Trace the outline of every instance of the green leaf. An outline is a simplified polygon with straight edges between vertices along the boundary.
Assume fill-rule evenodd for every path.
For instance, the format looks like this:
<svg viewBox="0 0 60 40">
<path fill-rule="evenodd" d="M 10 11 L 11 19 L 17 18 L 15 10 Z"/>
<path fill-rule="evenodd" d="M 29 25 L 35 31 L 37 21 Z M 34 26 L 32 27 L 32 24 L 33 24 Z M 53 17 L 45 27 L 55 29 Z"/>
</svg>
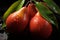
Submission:
<svg viewBox="0 0 60 40">
<path fill-rule="evenodd" d="M 21 7 L 22 9 L 22 7 L 24 4 L 25 0 L 22 0 L 20 4 L 18 6 L 16 10 L 19 10 Z M 19 0 L 19 1 L 20 1 L 21 0 Z"/>
<path fill-rule="evenodd" d="M 2 24 L 2 28 L 3 30 L 6 26 L 5 22 L 3 22 Z"/>
<path fill-rule="evenodd" d="M 8 16 L 13 12 L 20 2 L 21 1 L 17 1 L 13 3 L 7 10 L 4 14 L 2 18 L 3 18 L 4 22 Z"/>
<path fill-rule="evenodd" d="M 56 22 L 56 18 L 53 13 L 54 12 L 52 12 L 47 8 L 49 7 L 47 7 L 40 2 L 35 2 L 35 4 L 37 8 L 42 16 L 44 18 L 49 22 L 54 25 L 58 27 L 57 20 Z"/>
<path fill-rule="evenodd" d="M 26 0 L 19 0 L 15 2 L 7 9 L 7 10 L 4 14 L 2 18 L 3 18 L 4 22 L 2 24 L 2 28 L 6 27 L 6 26 L 5 22 L 7 17 L 14 11 L 16 11 L 20 9 L 20 7 L 21 9 L 23 5 L 25 1 Z"/>
<path fill-rule="evenodd" d="M 46 2 L 48 7 L 56 13 L 60 15 L 60 9 L 58 5 L 52 0 L 44 0 L 42 1 Z"/>
<path fill-rule="evenodd" d="M 20 4 L 22 5 L 18 8 L 21 8 L 23 4 L 21 4 L 22 2 L 21 1 L 23 0 L 19 0 L 19 1 L 14 2 L 7 10 L 4 14 L 2 18 L 3 18 L 4 22 L 2 24 L 2 28 L 6 27 L 6 26 L 5 22 L 7 18 L 12 12 L 16 10 L 16 9 Z M 18 10 L 18 9 L 17 8 L 17 10 Z"/>
</svg>

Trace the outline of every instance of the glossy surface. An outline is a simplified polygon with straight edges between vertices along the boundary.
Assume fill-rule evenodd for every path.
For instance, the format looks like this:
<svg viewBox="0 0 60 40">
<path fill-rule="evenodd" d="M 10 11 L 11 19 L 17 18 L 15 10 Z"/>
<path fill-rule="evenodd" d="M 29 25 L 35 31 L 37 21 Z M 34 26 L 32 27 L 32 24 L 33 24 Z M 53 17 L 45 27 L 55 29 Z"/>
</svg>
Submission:
<svg viewBox="0 0 60 40">
<path fill-rule="evenodd" d="M 26 12 L 26 7 L 21 8 L 19 11 L 13 13 L 10 15 L 9 16 L 6 21 L 7 31 L 10 32 L 14 33 L 15 31 L 15 33 L 19 32 L 23 32 L 28 23 L 28 16 Z"/>
<path fill-rule="evenodd" d="M 32 3 L 30 3 L 27 8 L 28 16 L 29 14 L 30 20 L 33 16 L 34 18 L 34 16 L 37 12 L 35 5 Z"/>
<path fill-rule="evenodd" d="M 52 26 L 53 25 L 49 24 L 50 23 L 46 21 L 39 13 L 39 12 L 31 19 L 30 24 L 30 32 L 32 32 L 33 36 L 35 34 L 44 38 L 47 38 L 51 35 L 52 31 Z"/>
</svg>

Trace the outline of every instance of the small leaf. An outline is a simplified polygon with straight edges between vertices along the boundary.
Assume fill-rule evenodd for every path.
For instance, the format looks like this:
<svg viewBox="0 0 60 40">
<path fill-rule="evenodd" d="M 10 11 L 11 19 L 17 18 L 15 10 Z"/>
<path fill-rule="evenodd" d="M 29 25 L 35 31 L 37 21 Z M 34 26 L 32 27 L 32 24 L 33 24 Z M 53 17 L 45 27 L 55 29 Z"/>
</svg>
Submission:
<svg viewBox="0 0 60 40">
<path fill-rule="evenodd" d="M 7 17 L 14 11 L 16 10 L 17 6 L 21 5 L 19 4 L 24 2 L 21 0 L 14 2 L 7 10 L 4 14 L 2 18 L 3 18 L 4 22 L 2 24 L 2 28 L 5 28 L 6 26 L 5 22 Z M 21 8 L 23 4 L 21 4 L 22 5 L 18 8 Z M 21 2 L 21 1 L 22 1 L 23 2 Z M 17 8 L 17 10 L 18 10 L 18 9 Z"/>
<path fill-rule="evenodd" d="M 6 26 L 5 22 L 3 22 L 2 24 L 2 28 L 3 30 Z"/>
<path fill-rule="evenodd" d="M 46 2 L 48 7 L 56 13 L 60 15 L 60 9 L 58 5 L 52 0 L 44 0 L 42 1 Z"/>
<path fill-rule="evenodd" d="M 45 6 L 40 2 L 35 2 L 35 4 L 37 8 L 42 16 L 43 17 L 49 22 L 54 25 L 57 26 L 58 26 L 56 19 L 56 18 L 53 13 L 54 12 L 52 12 L 48 9 L 49 8 Z"/>
<path fill-rule="evenodd" d="M 18 6 L 16 10 L 19 10 L 21 7 L 22 9 L 22 7 L 24 4 L 25 0 L 22 0 L 20 4 Z M 20 1 L 21 0 L 19 0 L 19 1 Z"/>
<path fill-rule="evenodd" d="M 4 22 L 6 19 L 9 15 L 10 14 L 13 12 L 20 2 L 21 1 L 17 1 L 13 3 L 7 10 L 4 14 L 2 18 L 3 18 Z"/>
</svg>

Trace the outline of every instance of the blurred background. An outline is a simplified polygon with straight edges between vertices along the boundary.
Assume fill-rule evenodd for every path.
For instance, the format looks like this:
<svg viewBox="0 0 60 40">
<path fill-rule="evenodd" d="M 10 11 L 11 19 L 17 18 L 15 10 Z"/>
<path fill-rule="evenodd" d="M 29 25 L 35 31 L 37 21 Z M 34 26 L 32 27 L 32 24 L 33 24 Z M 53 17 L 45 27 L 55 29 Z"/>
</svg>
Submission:
<svg viewBox="0 0 60 40">
<path fill-rule="evenodd" d="M 0 0 L 0 19 L 2 17 L 4 13 L 9 7 L 13 2 L 18 1 L 16 0 Z M 1 34 L 0 36 L 0 40 L 4 40 L 2 38 L 4 37 L 8 38 L 7 37 L 5 33 L 1 33 L 3 30 L 1 30 L 0 35 Z M 56 14 L 56 17 L 58 21 L 60 27 L 60 15 Z M 60 8 L 60 0 L 54 0 L 54 1 Z M 59 36 L 54 37 L 58 39 L 57 40 L 59 39 L 57 37 Z M 0 21 L 0 26 L 1 24 L 1 19 Z M 28 1 L 30 0 L 26 0 L 26 2 Z M 36 0 L 38 1 L 40 0 Z M 1 28 L 0 27 L 0 29 L 1 29 Z M 60 33 L 60 32 L 59 31 L 59 33 Z M 54 35 L 55 35 L 55 34 L 54 33 Z M 58 35 L 58 34 L 57 33 L 57 35 Z M 1 37 L 1 36 L 2 36 L 3 37 Z M 53 38 L 53 37 L 52 36 L 52 38 Z M 5 38 L 5 40 L 6 40 L 6 39 Z"/>
</svg>

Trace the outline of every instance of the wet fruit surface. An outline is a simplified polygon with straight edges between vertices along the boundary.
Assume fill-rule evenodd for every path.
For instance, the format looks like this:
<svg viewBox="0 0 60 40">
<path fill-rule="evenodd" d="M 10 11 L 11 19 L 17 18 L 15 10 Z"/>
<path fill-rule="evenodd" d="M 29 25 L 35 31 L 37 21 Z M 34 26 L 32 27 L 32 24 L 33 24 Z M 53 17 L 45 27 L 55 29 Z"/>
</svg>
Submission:
<svg viewBox="0 0 60 40">
<path fill-rule="evenodd" d="M 24 31 L 25 27 L 27 26 L 28 20 L 28 16 L 25 10 L 26 10 L 26 8 L 22 8 L 22 10 L 17 12 L 12 13 L 7 19 L 6 21 L 7 29 L 7 30 L 13 33 L 13 32 L 17 32 L 15 33 L 19 32 Z"/>
<path fill-rule="evenodd" d="M 39 12 L 31 19 L 30 24 L 30 31 L 34 36 L 34 34 L 40 36 L 44 38 L 47 38 L 51 35 L 52 31 L 52 25 L 43 18 L 39 13 Z"/>
<path fill-rule="evenodd" d="M 15 19 L 12 18 L 12 16 L 11 16 L 11 18 L 9 18 L 9 20 L 11 19 L 11 23 L 10 24 L 11 24 L 10 26 L 8 27 L 9 29 L 8 32 L 13 32 L 15 33 L 19 31 L 19 32 L 23 29 L 25 30 L 25 27 L 21 29 L 20 28 L 17 28 L 17 26 L 15 24 L 17 24 L 18 26 L 20 26 L 20 24 L 18 24 L 18 23 L 20 23 L 20 22 L 18 22 L 19 20 L 21 21 L 17 15 Z M 10 0 L 8 1 L 8 0 L 6 0 L 4 1 L 2 0 L 0 1 L 0 4 L 2 4 L 2 5 L 0 5 L 1 8 L 0 8 L 1 10 L 0 11 L 1 11 L 0 17 L 3 15 L 4 12 L 6 11 L 9 6 L 10 5 L 13 3 L 13 1 L 15 1 L 15 0 Z M 8 39 L 4 39 L 6 36 L 3 35 L 3 33 L 0 32 L 3 35 L 3 37 L 0 35 L 1 38 L 0 39 L 3 39 L 3 40 L 12 40 L 13 39 L 13 40 L 17 40 L 18 39 L 18 40 L 23 38 L 25 40 L 25 37 L 26 39 L 28 38 L 28 40 L 30 40 L 28 37 L 25 36 L 21 38 L 21 36 L 23 36 L 23 35 L 16 34 L 15 36 L 14 34 L 10 34 L 10 35 L 8 35 Z M 41 27 L 43 32 L 44 31 L 44 32 L 41 33 L 41 31 L 39 31 L 39 28 L 36 27 L 36 28 L 33 27 L 33 28 L 31 27 L 30 31 L 35 37 L 38 37 L 39 36 L 43 37 L 45 34 L 43 36 L 41 34 L 45 33 L 45 31 L 44 30 L 48 30 L 49 28 L 45 29 L 43 27 Z M 58 32 L 56 31 L 56 28 L 53 26 L 53 33 L 50 39 L 49 40 L 58 40 L 58 36 L 57 36 L 58 35 Z M 56 15 L 58 22 L 60 22 L 60 19 L 59 19 L 60 18 L 60 15 L 59 16 L 56 14 L 57 16 Z M 58 1 L 54 0 L 57 3 L 57 5 L 59 5 L 59 0 Z M 41 25 L 45 24 L 43 21 Z M 14 25 L 13 27 L 10 28 L 11 25 Z M 29 2 L 26 0 L 26 3 Z M 12 22 L 12 19 L 15 20 Z M 33 24 L 33 21 L 31 25 Z M 39 40 L 39 39 L 36 39 L 36 40 Z M 36 13 L 34 14 L 33 17 Z M 39 19 L 37 18 L 36 20 Z M 37 24 L 36 22 L 34 22 L 35 23 Z M 31 17 L 32 19 L 34 19 Z M 0 25 L 2 25 L 1 23 Z M 28 31 L 29 31 L 29 28 Z M 1 31 L 4 32 L 4 31 Z M 8 22 L 9 23 L 9 21 Z M 24 23 L 24 24 L 26 24 Z M 23 26 L 25 26 L 23 25 Z M 33 29 L 33 31 L 32 30 Z M 37 34 L 39 34 L 37 35 Z M 32 13 L 33 14 L 33 13 Z M 11 14 L 12 15 L 12 14 Z M 26 14 L 25 14 L 26 15 Z M 24 18 L 25 19 L 25 18 Z M 17 21 L 16 21 L 17 20 Z M 26 22 L 26 21 L 25 22 Z M 1 22 L 2 23 L 2 22 Z M 14 23 L 13 23 L 14 22 Z M 18 23 L 17 22 L 18 22 Z M 48 23 L 48 22 L 47 22 Z M 12 24 L 11 23 L 12 23 Z M 60 23 L 59 23 L 60 24 Z M 36 25 L 35 25 L 36 26 Z M 39 25 L 38 26 L 39 26 Z M 1 27 L 1 26 L 0 26 Z M 29 27 L 29 26 L 28 27 Z M 45 27 L 45 26 L 44 27 Z M 12 30 L 11 30 L 12 29 Z M 19 29 L 19 30 L 18 30 Z M 43 30 L 44 29 L 44 30 Z M 20 31 L 19 30 L 20 30 Z M 36 31 L 35 30 L 36 30 Z M 35 32 L 34 32 L 35 31 Z M 32 37 L 32 36 L 31 36 Z M 34 38 L 35 39 L 35 38 Z"/>
</svg>

